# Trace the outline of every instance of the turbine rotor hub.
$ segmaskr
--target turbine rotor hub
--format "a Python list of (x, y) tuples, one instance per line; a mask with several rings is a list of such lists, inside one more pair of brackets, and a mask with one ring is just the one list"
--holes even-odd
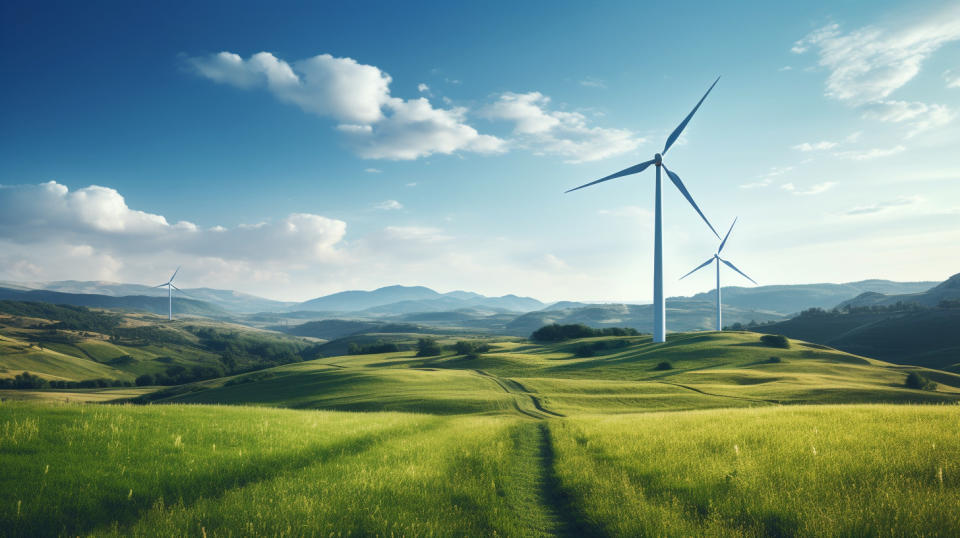
[(662, 156), (660, 153), (656, 153), (654, 157), (654, 164), (658, 167), (662, 165)]

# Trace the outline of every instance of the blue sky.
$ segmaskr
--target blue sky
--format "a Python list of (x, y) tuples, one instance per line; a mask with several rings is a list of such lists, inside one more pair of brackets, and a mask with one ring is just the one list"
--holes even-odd
[[(653, 170), (565, 195), (562, 191), (650, 158), (718, 74), (723, 77), (667, 159), (718, 230), (740, 217), (727, 250), (731, 260), (762, 284), (847, 281), (871, 278), (941, 280), (956, 272), (959, 216), (960, 7), (954, 2), (867, 2), (687, 4), (516, 2), (416, 4), (160, 4), (4, 2), (0, 14), (0, 280), (94, 279), (156, 283), (182, 263), (182, 285), (230, 288), (282, 299), (304, 299), (331, 292), (399, 283), (552, 299), (643, 301), (651, 297)], [(672, 186), (665, 184), (665, 261), (669, 296), (704, 291), (714, 284), (708, 272), (673, 281), (711, 255), (718, 242)], [(724, 284), (749, 284), (730, 272)]]

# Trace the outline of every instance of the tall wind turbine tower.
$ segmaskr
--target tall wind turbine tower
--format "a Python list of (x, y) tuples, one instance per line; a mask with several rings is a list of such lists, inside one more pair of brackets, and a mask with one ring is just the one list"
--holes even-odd
[(725, 245), (735, 223), (738, 220), (735, 218), (730, 228), (720, 244), (716, 253), (708, 260), (679, 279), (681, 280), (710, 264), (716, 262), (716, 307), (717, 311), (716, 318), (716, 331), (723, 331), (722, 318), (721, 284), (720, 281), (720, 263), (725, 264), (755, 284), (757, 284), (754, 280), (741, 271), (729, 261), (722, 258), (719, 255)]
[(662, 252), (663, 248), (662, 231), (661, 176), (661, 167), (676, 187), (697, 212), (710, 229), (719, 239), (719, 235), (694, 201), (678, 175), (667, 168), (663, 161), (663, 157), (678, 138), (718, 81), (719, 76), (693, 109), (675, 129), (669, 136), (661, 153), (656, 153), (653, 159), (630, 167), (610, 175), (567, 191), (567, 193), (613, 179), (642, 172), (651, 165), (656, 166), (655, 209), (654, 275), (654, 313), (653, 342), (665, 342), (666, 331), (665, 320), (665, 301), (663, 285), (663, 267)]
[(153, 287), (158, 288), (166, 286), (168, 289), (168, 321), (172, 321), (172, 289), (176, 289), (182, 293), (182, 291), (174, 285), (172, 283), (176, 275), (179, 271), (180, 267), (178, 266), (174, 273), (166, 283), (155, 286)]

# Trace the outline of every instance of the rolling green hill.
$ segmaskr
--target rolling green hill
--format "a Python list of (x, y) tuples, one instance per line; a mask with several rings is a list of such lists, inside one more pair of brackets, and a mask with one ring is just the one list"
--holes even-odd
[(84, 307), (8, 301), (0, 301), (0, 378), (11, 378), (26, 371), (50, 381), (80, 382), (94, 379), (131, 382), (141, 375), (164, 376), (167, 380), (157, 379), (162, 385), (234, 373), (294, 362), (317, 356), (317, 344), (299, 338), (227, 323), (197, 319), (168, 321), (163, 318), (146, 314), (123, 314), (90, 310)]
[(810, 313), (777, 323), (755, 327), (760, 332), (780, 334), (826, 345), (846, 351), (902, 364), (915, 365), (960, 373), (960, 308), (935, 308), (916, 311), (896, 311), (826, 312)]
[[(252, 376), (201, 382), (162, 401), (200, 403), (243, 404), (349, 410), (383, 409), (435, 413), (475, 413), (508, 412), (540, 417), (591, 412), (631, 412), (668, 409), (765, 406), (783, 404), (876, 402), (952, 402), (960, 400), (960, 375), (917, 368), (907, 368), (794, 340), (789, 350), (763, 346), (754, 332), (672, 334), (665, 345), (652, 344), (649, 337), (601, 337), (549, 345), (502, 342), (493, 344), (495, 349), (473, 360), (449, 353), (438, 357), (418, 358), (412, 352), (336, 357), (277, 367)], [(940, 384), (937, 391), (908, 390), (903, 384), (908, 371), (919, 371)], [(597, 349), (588, 357), (576, 357), (585, 344)], [(662, 361), (671, 363), (668, 370), (657, 369)]]

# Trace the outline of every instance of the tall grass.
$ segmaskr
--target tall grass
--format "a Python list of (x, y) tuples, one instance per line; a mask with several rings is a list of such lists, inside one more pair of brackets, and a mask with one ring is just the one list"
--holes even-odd
[(954, 536), (960, 531), (960, 410), (957, 406), (900, 406), (860, 405), (699, 411), (680, 413), (582, 417), (552, 423), (559, 483), (577, 508), (577, 517), (600, 533), (623, 536), (770, 536), (868, 536), (891, 535)]

